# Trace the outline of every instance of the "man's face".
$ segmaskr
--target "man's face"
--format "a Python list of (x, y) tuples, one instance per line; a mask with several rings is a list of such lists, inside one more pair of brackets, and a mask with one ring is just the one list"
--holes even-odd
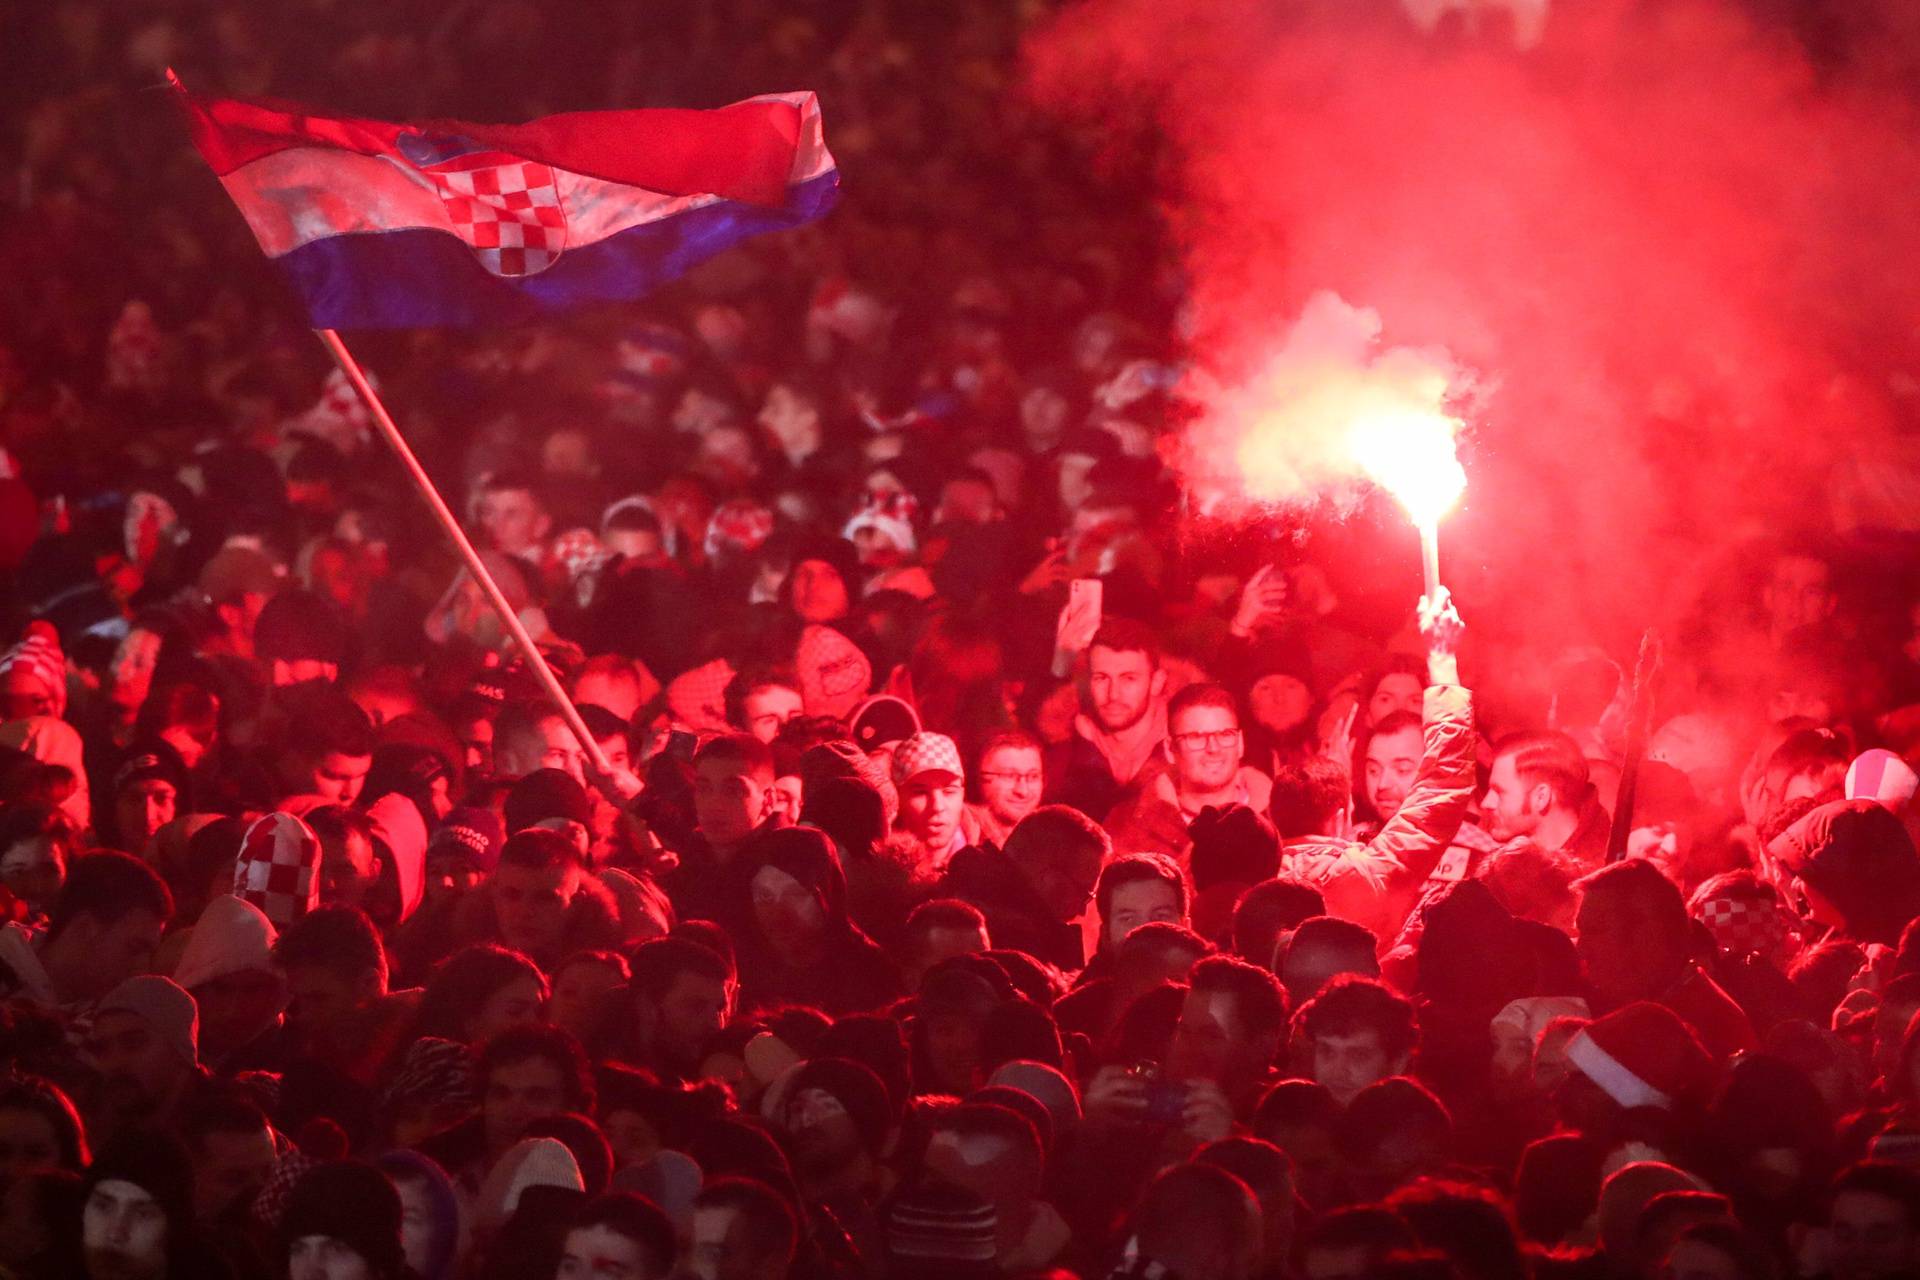
[(1619, 903), (1592, 892), (1580, 900), (1575, 919), (1576, 950), (1588, 980), (1605, 1002), (1611, 1003), (1649, 997), (1655, 992), (1644, 990), (1648, 984), (1647, 939), (1636, 926), (1633, 916)]
[(1276, 673), (1260, 677), (1249, 690), (1249, 706), (1255, 721), (1275, 733), (1286, 733), (1302, 725), (1311, 713), (1313, 705), (1312, 694), (1303, 682), (1291, 675)]
[(1254, 1065), (1248, 1060), (1253, 1056), (1246, 1029), (1233, 996), (1221, 991), (1189, 990), (1186, 994), (1168, 1057), (1168, 1074), (1176, 1080), (1210, 1080), (1231, 1092), (1237, 1092)]
[(761, 868), (753, 877), (750, 890), (754, 918), (762, 933), (776, 947), (790, 950), (803, 947), (821, 934), (826, 922), (824, 909), (813, 891), (783, 870), (769, 865)]
[(1175, 887), (1159, 879), (1142, 879), (1121, 884), (1111, 892), (1102, 939), (1104, 948), (1115, 949), (1133, 929), (1150, 922), (1186, 923)]
[(640, 1243), (603, 1223), (569, 1231), (565, 1238), (562, 1258), (555, 1280), (656, 1280), (661, 1273), (655, 1270)]
[(52, 692), (45, 683), (22, 666), (17, 666), (0, 676), (0, 713), (9, 719), (51, 715), (54, 705)]
[(131, 783), (118, 792), (115, 799), (116, 817), (122, 838), (128, 842), (126, 847), (136, 851), (146, 848), (154, 833), (175, 817), (177, 791), (172, 783), (160, 778), (150, 778)]
[(536, 957), (551, 957), (560, 944), (565, 930), (567, 910), (582, 884), (581, 868), (570, 863), (549, 867), (529, 867), (503, 863), (496, 869), (490, 886), (502, 941), (509, 947)]
[(1070, 407), (1065, 397), (1052, 388), (1043, 386), (1030, 389), (1022, 397), (1020, 407), (1022, 429), (1030, 448), (1035, 452), (1044, 452), (1054, 447), (1065, 432)]
[(40, 1113), (24, 1108), (0, 1110), (0, 1177), (8, 1178), (35, 1171), (59, 1168), (61, 1156), (57, 1135), (49, 1121)]
[(1040, 752), (1033, 747), (1001, 747), (990, 752), (982, 759), (980, 776), (983, 798), (989, 810), (997, 820), (1011, 826), (1027, 816), (1039, 806), (1044, 779)]
[(478, 718), (461, 726), (459, 732), (465, 754), (465, 767), (483, 774), (493, 772), (493, 758), (494, 725), (490, 720)]
[(845, 616), (849, 607), (848, 588), (838, 569), (828, 562), (817, 560), (803, 560), (792, 569), (791, 592), (793, 610), (804, 622), (830, 623)]
[(351, 1015), (361, 1007), (367, 995), (364, 987), (322, 966), (306, 965), (289, 969), (286, 975), (289, 1001), (287, 1011), (288, 1025), (310, 1044), (323, 1043), (338, 1036)]
[(1381, 1042), (1378, 1032), (1369, 1027), (1347, 1035), (1323, 1034), (1313, 1039), (1313, 1079), (1328, 1089), (1343, 1107), (1349, 1105), (1367, 1086), (1401, 1073), (1406, 1067), (1405, 1056), (1391, 1057)]
[(522, 1137), (527, 1126), (537, 1120), (558, 1114), (566, 1108), (566, 1079), (557, 1065), (542, 1058), (529, 1058), (496, 1067), (487, 1078), (482, 1107), (483, 1125), (489, 1151), (501, 1153)]
[(163, 1210), (151, 1194), (131, 1182), (106, 1178), (92, 1190), (83, 1208), (82, 1243), (89, 1280), (157, 1280), (166, 1273), (167, 1221)]
[(1510, 755), (1497, 758), (1490, 772), (1488, 788), (1482, 801), (1482, 816), (1490, 834), (1497, 840), (1503, 842), (1531, 834), (1539, 825), (1546, 809), (1535, 794), (1536, 788), (1528, 787), (1520, 777)]
[(1763, 594), (1763, 602), (1775, 637), (1779, 638), (1795, 630), (1824, 623), (1834, 612), (1837, 599), (1831, 585), (1831, 572), (1826, 563), (1813, 557), (1790, 555), (1776, 559)]
[(821, 426), (819, 411), (806, 396), (785, 385), (775, 384), (769, 391), (757, 419), (758, 424), (768, 432), (783, 451), (793, 455), (804, 455), (818, 448), (820, 442)]
[(784, 1125), (797, 1169), (803, 1176), (818, 1177), (839, 1172), (849, 1167), (863, 1152), (860, 1135), (845, 1107), (836, 1096), (817, 1088), (805, 1088), (786, 1101)]
[(97, 1017), (87, 1040), (87, 1052), (99, 1075), (97, 1100), (108, 1113), (122, 1117), (151, 1115), (163, 1107), (186, 1081), (192, 1069), (155, 1030), (145, 1017), (126, 1011), (109, 1011)]
[(917, 989), (921, 977), (933, 966), (955, 956), (977, 954), (990, 950), (991, 943), (984, 927), (954, 928), (941, 926), (928, 929), (908, 973), (912, 986)]
[(786, 723), (802, 714), (803, 706), (801, 695), (796, 691), (785, 686), (774, 685), (762, 687), (748, 694), (742, 699), (744, 728), (762, 743), (771, 743)]
[(706, 1045), (725, 1025), (731, 1011), (733, 993), (727, 983), (701, 974), (682, 971), (675, 978), (659, 1003), (658, 1048), (668, 1062), (684, 1070), (697, 1066)]
[(374, 1280), (372, 1270), (366, 1259), (345, 1240), (325, 1235), (310, 1235), (294, 1239), (288, 1246), (288, 1280)]
[(964, 784), (961, 778), (943, 771), (929, 770), (916, 775), (899, 786), (899, 826), (934, 850), (944, 850), (951, 844), (957, 831), (964, 802)]
[(539, 721), (536, 734), (522, 735), (503, 743), (498, 755), (498, 765), (502, 776), (523, 777), (540, 769), (554, 769), (564, 772), (585, 785), (585, 754), (564, 719), (554, 715)]
[(1369, 741), (1364, 760), (1364, 783), (1368, 797), (1383, 822), (1395, 815), (1411, 789), (1418, 771), (1422, 750), (1422, 736), (1418, 727), (1410, 727), (1398, 733), (1373, 735)]
[(0, 884), (35, 907), (43, 909), (49, 905), (63, 882), (66, 864), (64, 845), (48, 837), (36, 836), (16, 841), (0, 853)]
[(1242, 740), (1237, 714), (1228, 708), (1202, 705), (1185, 708), (1170, 726), (1171, 759), (1176, 782), (1184, 788), (1203, 793), (1217, 792), (1231, 785), (1238, 774), (1242, 756)]
[(348, 830), (343, 839), (323, 841), (320, 871), (322, 902), (331, 905), (361, 906), (377, 879), (378, 866), (371, 841), (359, 830)]
[(1920, 1256), (1920, 1244), (1903, 1208), (1895, 1200), (1867, 1191), (1845, 1191), (1835, 1197), (1830, 1214), (1832, 1245), (1832, 1274), (1836, 1280), (1874, 1280), (1910, 1270)]
[(192, 992), (199, 1009), (200, 1019), (199, 1027), (204, 1056), (211, 1059), (220, 1052), (241, 1046), (267, 1030), (275, 1021), (285, 1001), (285, 984), (277, 974), (259, 969), (245, 969), (200, 983)]
[(708, 759), (695, 765), (694, 804), (699, 829), (710, 843), (717, 846), (733, 845), (745, 839), (768, 815), (772, 777), (739, 772), (732, 763), (716, 759)]
[(352, 756), (334, 752), (325, 752), (317, 758), (299, 781), (299, 789), (322, 797), (330, 803), (350, 806), (358, 799), (371, 766), (371, 755)]
[(162, 935), (164, 922), (156, 913), (143, 909), (132, 911), (113, 923), (104, 923), (84, 912), (68, 930), (84, 925), (83, 935), (76, 935), (86, 943), (79, 985), (85, 988), (72, 994), (85, 997), (102, 996), (130, 977), (146, 972)]
[(194, 1159), (194, 1210), (197, 1221), (211, 1223), (237, 1204), (250, 1204), (274, 1170), (277, 1158), (274, 1140), (265, 1125), (252, 1132), (215, 1131), (204, 1135)]
[(1408, 711), (1415, 715), (1421, 714), (1423, 707), (1423, 686), (1417, 678), (1410, 674), (1396, 671), (1387, 673), (1377, 683), (1368, 703), (1366, 721), (1369, 726), (1375, 724), (1396, 711)]
[(1105, 730), (1117, 732), (1131, 729), (1147, 715), (1153, 701), (1159, 697), (1164, 687), (1165, 675), (1156, 669), (1149, 655), (1143, 651), (1115, 650), (1097, 644), (1091, 649), (1089, 657), (1089, 691), (1096, 720)]
[(478, 517), (484, 536), (494, 549), (509, 555), (524, 555), (546, 537), (550, 520), (532, 493), (526, 490), (490, 490), (482, 496), (478, 509)]
[(786, 1275), (784, 1260), (771, 1256), (755, 1246), (751, 1226), (740, 1211), (731, 1207), (698, 1207), (693, 1212), (689, 1246), (683, 1264), (693, 1280), (779, 1280)]

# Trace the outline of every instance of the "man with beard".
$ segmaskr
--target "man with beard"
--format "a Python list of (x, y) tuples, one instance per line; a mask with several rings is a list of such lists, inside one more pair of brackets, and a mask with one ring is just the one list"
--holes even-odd
[(1098, 820), (1110, 813), (1128, 787), (1147, 768), (1167, 734), (1166, 673), (1161, 669), (1158, 643), (1147, 626), (1124, 618), (1105, 621), (1090, 642), (1081, 679), (1082, 714), (1075, 717), (1074, 731), (1067, 741), (1049, 748), (1044, 770), (1047, 783), (1046, 802), (1072, 805)]
[(1167, 711), (1168, 736), (1164, 748), (1165, 769), (1147, 771), (1129, 789), (1128, 797), (1106, 819), (1117, 847), (1130, 851), (1153, 851), (1174, 855), (1184, 863), (1193, 846), (1188, 827), (1205, 808), (1241, 805), (1263, 813), (1270, 802), (1271, 782), (1259, 771), (1242, 765), (1243, 741), (1237, 706), (1232, 695), (1216, 684), (1189, 685), (1169, 701)]
[(733, 1007), (736, 981), (727, 959), (705, 946), (685, 938), (669, 937), (647, 941), (633, 952), (631, 990), (634, 1003), (641, 1062), (665, 1080), (698, 1080), (707, 1043), (726, 1024)]
[(168, 978), (138, 975), (125, 981), (104, 998), (97, 1009), (85, 1044), (99, 1077), (88, 1116), (90, 1133), (108, 1138), (130, 1125), (170, 1126), (192, 1085), (204, 1076), (198, 1064), (197, 1009), (191, 996)]
[(89, 1168), (82, 1189), (80, 1231), (85, 1280), (221, 1280), (234, 1272), (202, 1245), (194, 1229), (189, 1198), (193, 1180), (190, 1160), (178, 1140), (162, 1132), (129, 1130), (103, 1149)]
[(881, 1227), (875, 1209), (890, 1187), (890, 1174), (881, 1159), (898, 1124), (884, 1084), (868, 1066), (844, 1058), (813, 1058), (793, 1070), (777, 1118), (804, 1197), (824, 1205), (860, 1245), (880, 1246)]

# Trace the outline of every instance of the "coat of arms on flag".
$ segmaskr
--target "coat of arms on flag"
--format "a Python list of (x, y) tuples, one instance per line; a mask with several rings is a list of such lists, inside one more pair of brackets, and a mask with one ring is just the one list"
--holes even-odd
[(549, 165), (500, 152), (481, 150), (478, 144), (460, 137), (405, 133), (397, 139), (397, 150), (417, 167), (419, 173), (432, 184), (444, 204), (455, 231), (490, 273), (504, 277), (532, 276), (552, 265), (566, 247), (567, 223), (554, 171)]

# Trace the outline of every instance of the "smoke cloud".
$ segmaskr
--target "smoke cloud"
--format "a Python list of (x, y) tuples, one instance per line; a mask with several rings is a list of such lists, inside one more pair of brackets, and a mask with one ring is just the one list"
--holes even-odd
[[(1395, 4), (1301, 0), (1088, 0), (1038, 32), (1026, 50), (1031, 89), (1044, 106), (1105, 128), (1119, 153), (1153, 143), (1165, 160), (1156, 192), (1189, 274), (1193, 358), (1220, 387), (1185, 440), (1181, 463), (1199, 493), (1243, 467), (1236, 448), (1300, 322), (1337, 315), (1322, 290), (1379, 317), (1380, 341), (1347, 363), (1371, 379), (1383, 351), (1432, 352), (1434, 367), (1477, 372), (1482, 393), (1467, 412), (1468, 500), (1443, 533), (1450, 575), (1466, 596), (1476, 581), (1534, 635), (1624, 638), (1683, 601), (1734, 541), (1797, 526), (1920, 525), (1920, 502), (1903, 490), (1920, 310), (1920, 174), (1914, 105), (1901, 83), (1918, 43), (1899, 0), (1841, 5), (1857, 26), (1828, 35), (1817, 59), (1806, 36), (1727, 1), (1518, 3), (1509, 22), (1483, 0), (1468, 31), (1429, 3), (1425, 33)], [(1353, 473), (1336, 433), (1290, 413), (1292, 444), (1254, 484), (1261, 496), (1340, 483)]]

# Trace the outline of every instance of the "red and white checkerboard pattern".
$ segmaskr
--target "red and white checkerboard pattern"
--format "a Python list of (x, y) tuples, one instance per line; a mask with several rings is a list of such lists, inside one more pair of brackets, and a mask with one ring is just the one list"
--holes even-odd
[(510, 159), (503, 163), (456, 169), (430, 169), (425, 171), (436, 185), (457, 233), (469, 244), (484, 267), (495, 275), (512, 278), (536, 274), (553, 264), (566, 246), (567, 226), (554, 171), (548, 164)]

